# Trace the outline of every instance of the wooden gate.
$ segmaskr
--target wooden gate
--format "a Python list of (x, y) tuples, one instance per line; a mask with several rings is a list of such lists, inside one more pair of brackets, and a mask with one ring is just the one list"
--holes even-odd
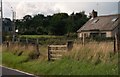
[(48, 48), (48, 61), (53, 60), (60, 59), (65, 52), (67, 52), (67, 45), (49, 45)]

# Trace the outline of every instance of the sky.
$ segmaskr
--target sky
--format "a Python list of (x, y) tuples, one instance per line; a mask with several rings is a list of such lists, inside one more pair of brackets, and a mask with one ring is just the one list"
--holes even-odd
[(36, 14), (44, 14), (45, 16), (50, 15), (52, 15), (56, 13), (62, 13), (60, 12), (68, 13), (69, 15), (74, 12), (74, 13), (78, 12), (85, 11), (88, 16), (90, 14), (93, 9), (97, 11), (98, 11), (98, 15), (101, 16), (99, 15), (104, 15), (117, 14), (119, 10), (117, 9), (119, 9), (118, 2), (120, 0), (88, 0), (90, 1), (86, 0), (33, 0), (35, 1), (31, 0), (4, 0), (3, 3), (3, 17), (10, 18), (12, 19), (12, 11), (15, 11), (16, 13), (16, 17), (17, 19), (21, 19), (26, 15), (30, 15), (34, 16)]

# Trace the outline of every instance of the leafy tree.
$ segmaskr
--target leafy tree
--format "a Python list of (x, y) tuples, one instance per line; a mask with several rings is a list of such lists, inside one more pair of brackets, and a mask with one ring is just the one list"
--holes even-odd
[(71, 33), (76, 33), (77, 30), (81, 27), (87, 22), (89, 18), (87, 18), (87, 16), (84, 11), (77, 13), (75, 13), (74, 12), (70, 15), (69, 15), (66, 13), (59, 13), (49, 16), (51, 15), (45, 16), (42, 14), (37, 14), (32, 17), (33, 16), (29, 15), (24, 16), (22, 20), (16, 20), (16, 25), (19, 30), (21, 34), (39, 34), (44, 35), (42, 34), (55, 35), (63, 35)]
[(69, 17), (67, 13), (57, 13), (59, 14), (54, 14), (50, 22), (51, 28), (51, 30), (52, 34), (57, 35), (64, 35), (66, 32), (66, 28), (65, 30), (66, 24), (66, 19)]

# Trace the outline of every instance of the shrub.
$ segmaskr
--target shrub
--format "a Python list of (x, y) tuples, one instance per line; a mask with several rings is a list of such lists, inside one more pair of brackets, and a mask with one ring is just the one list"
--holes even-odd
[(41, 53), (34, 51), (36, 52), (31, 52), (28, 54), (29, 60), (34, 59), (38, 59), (38, 58), (40, 54)]

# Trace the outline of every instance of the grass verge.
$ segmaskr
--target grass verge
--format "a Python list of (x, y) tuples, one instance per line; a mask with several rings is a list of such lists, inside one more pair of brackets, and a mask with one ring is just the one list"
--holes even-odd
[(3, 52), (3, 65), (13, 68), (14, 68), (27, 72), (32, 73), (36, 75), (117, 75), (118, 73), (118, 65), (113, 63), (100, 63), (96, 65), (93, 63), (85, 61), (79, 61), (71, 59), (70, 59), (66, 57), (60, 60), (52, 62), (44, 61), (42, 61), (38, 59), (26, 62), (24, 62), (28, 59), (27, 58), (26, 56), (17, 56), (13, 54), (10, 52)]
[[(45, 45), (40, 46), (39, 48), (40, 56), (36, 59), (31, 59), (29, 55), (30, 54), (36, 51), (35, 46), (33, 45), (23, 46), (25, 45), (13, 44), (13, 45), (11, 44), (8, 48), (3, 45), (2, 58), (3, 65), (6, 66), (17, 69), (30, 73), (37, 75), (117, 75), (118, 73), (118, 53), (115, 54), (112, 52), (113, 48), (113, 43), (111, 42), (91, 42), (93, 43), (88, 43), (83, 46), (84, 45), (78, 44), (74, 44), (72, 50), (67, 52), (63, 55), (62, 59), (55, 61), (47, 61), (47, 46)], [(24, 52), (20, 55), (17, 55), (21, 53), (22, 52), (20, 51)]]

